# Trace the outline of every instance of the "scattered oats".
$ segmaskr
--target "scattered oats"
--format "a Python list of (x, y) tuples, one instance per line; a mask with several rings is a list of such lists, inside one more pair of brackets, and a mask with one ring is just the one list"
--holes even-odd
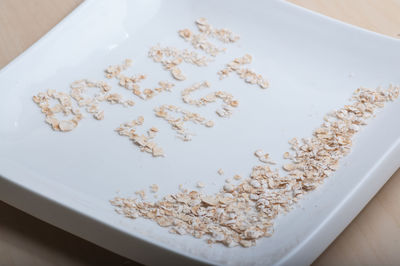
[(288, 159), (290, 158), (290, 156), (289, 152), (285, 152), (283, 155), (283, 158)]
[(150, 190), (153, 194), (154, 193), (158, 192), (159, 188), (157, 184), (153, 184), (150, 186)]
[(232, 181), (232, 179), (230, 178), (228, 178), (224, 181), (227, 183), (231, 183)]
[(219, 169), (218, 172), (219, 175), (223, 175), (224, 173), (225, 172), (221, 169)]

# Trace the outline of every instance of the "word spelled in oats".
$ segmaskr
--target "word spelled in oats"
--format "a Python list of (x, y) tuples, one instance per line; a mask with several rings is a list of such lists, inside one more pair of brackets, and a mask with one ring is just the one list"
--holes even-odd
[(211, 60), (203, 56), (199, 56), (196, 52), (187, 50), (188, 49), (181, 50), (171, 47), (167, 47), (163, 48), (159, 45), (150, 48), (148, 55), (155, 62), (163, 64), (164, 69), (170, 71), (171, 75), (177, 80), (181, 81), (186, 79), (186, 77), (178, 67), (183, 62), (191, 64), (198, 66), (207, 66)]
[(202, 88), (210, 88), (210, 83), (206, 81), (200, 83), (196, 83), (190, 87), (185, 89), (181, 92), (182, 100), (187, 104), (199, 106), (203, 106), (216, 101), (217, 99), (221, 99), (227, 105), (223, 105), (222, 108), (217, 110), (217, 114), (223, 117), (227, 117), (232, 114), (232, 110), (230, 107), (236, 108), (238, 106), (239, 102), (233, 98), (231, 94), (223, 91), (219, 91), (213, 92), (201, 98), (196, 100), (191, 98), (190, 95), (192, 92), (198, 90)]
[[(374, 116), (376, 109), (383, 107), (386, 102), (392, 101), (399, 97), (400, 91), (399, 87), (390, 87), (386, 90), (378, 89), (374, 90), (361, 88), (354, 93), (353, 102), (326, 116), (323, 124), (313, 132), (312, 136), (301, 141), (294, 139), (290, 142), (293, 151), (283, 156), (290, 159), (292, 163), (283, 165), (288, 174), (282, 176), (278, 170), (271, 170), (268, 165), (254, 166), (251, 173), (243, 182), (236, 186), (230, 183), (225, 183), (220, 192), (214, 195), (207, 195), (197, 191), (187, 191), (165, 196), (163, 200), (152, 203), (130, 198), (115, 197), (111, 202), (116, 208), (117, 212), (131, 218), (141, 217), (154, 220), (161, 226), (170, 228), (170, 232), (182, 235), (189, 234), (197, 238), (208, 237), (208, 243), (221, 243), (229, 247), (240, 245), (244, 247), (249, 247), (255, 245), (258, 238), (271, 236), (273, 229), (273, 221), (280, 214), (289, 211), (298, 200), (306, 193), (316, 188), (333, 172), (337, 169), (340, 160), (349, 153), (353, 137), (360, 127), (366, 124), (366, 120)], [(263, 151), (256, 151), (256, 156), (260, 158), (266, 157)]]
[[(190, 121), (194, 123), (203, 125), (207, 127), (212, 127), (214, 124), (214, 122), (203, 117), (196, 113), (191, 112), (178, 107), (173, 105), (163, 105), (154, 109), (156, 117), (160, 117), (167, 121), (178, 134), (178, 137), (185, 141), (189, 141), (194, 134), (187, 131), (187, 130), (184, 126), (185, 122)], [(169, 112), (173, 112), (183, 115), (178, 118), (170, 115)]]
[(253, 71), (247, 68), (241, 67), (246, 64), (250, 64), (252, 62), (252, 58), (251, 55), (247, 54), (242, 57), (237, 58), (233, 60), (233, 61), (227, 64), (226, 67), (218, 72), (219, 78), (222, 79), (226, 78), (231, 72), (236, 72), (239, 76), (240, 78), (245, 80), (245, 82), (252, 84), (256, 84), (260, 87), (264, 89), (269, 87), (269, 82), (262, 75), (258, 74), (257, 74)]
[[(79, 109), (72, 106), (72, 100), (71, 96), (63, 92), (58, 92), (54, 90), (50, 89), (45, 92), (41, 92), (34, 96), (33, 95), (33, 100), (41, 109), (42, 113), (44, 113), (46, 117), (45, 121), (52, 126), (53, 129), (57, 131), (62, 131), (64, 132), (73, 130), (77, 126), (79, 122), (83, 117)], [(66, 116), (73, 115), (73, 119), (61, 120), (58, 119), (54, 116), (58, 113), (62, 113)], [(51, 99), (58, 101), (58, 103), (51, 107), (50, 104)]]
[(163, 149), (158, 146), (155, 142), (151, 141), (156, 135), (159, 130), (154, 127), (150, 128), (147, 132), (147, 136), (142, 134), (142, 135), (137, 134), (136, 127), (143, 125), (144, 119), (141, 115), (137, 119), (127, 123), (122, 124), (115, 130), (119, 135), (128, 137), (139, 147), (142, 152), (146, 152), (151, 154), (155, 157), (164, 156)]

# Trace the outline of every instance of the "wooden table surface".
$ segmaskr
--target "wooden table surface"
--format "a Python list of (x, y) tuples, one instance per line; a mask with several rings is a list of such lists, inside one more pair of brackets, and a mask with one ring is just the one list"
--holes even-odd
[[(0, 265), (35, 265), (136, 265), (136, 263), (112, 253), (30, 216), (0, 201)], [(399, 169), (356, 218), (313, 264), (317, 265), (400, 265), (400, 171)], [(77, 6), (82, 0), (0, 0), (0, 69), (37, 40)], [(400, 37), (400, 0), (290, 0), (291, 2), (346, 22), (394, 37)]]

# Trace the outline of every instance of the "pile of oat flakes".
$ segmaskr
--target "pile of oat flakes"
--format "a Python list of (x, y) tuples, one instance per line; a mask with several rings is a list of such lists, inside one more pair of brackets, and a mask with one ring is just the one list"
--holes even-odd
[[(304, 194), (315, 189), (333, 172), (338, 168), (339, 161), (350, 152), (353, 137), (366, 122), (370, 118), (374, 116), (376, 110), (383, 107), (385, 103), (398, 98), (400, 91), (400, 87), (390, 87), (386, 90), (361, 88), (356, 90), (353, 96), (353, 102), (325, 116), (323, 124), (313, 132), (312, 136), (301, 141), (295, 138), (290, 141), (292, 151), (283, 153), (284, 158), (292, 161), (282, 167), (288, 173), (282, 176), (278, 169), (272, 170), (268, 160), (265, 165), (254, 166), (249, 177), (240, 184), (236, 186), (230, 183), (225, 184), (219, 193), (212, 195), (207, 195), (195, 190), (190, 191), (185, 190), (180, 193), (165, 196), (162, 200), (153, 203), (131, 198), (116, 197), (111, 203), (116, 207), (117, 212), (130, 218), (142, 217), (153, 220), (163, 227), (170, 227), (170, 232), (182, 235), (189, 234), (197, 238), (207, 237), (207, 243), (221, 243), (229, 247), (240, 245), (244, 247), (254, 246), (258, 238), (271, 236), (273, 230), (273, 220), (281, 213), (287, 212)], [(259, 150), (255, 156), (268, 159), (268, 155)]]

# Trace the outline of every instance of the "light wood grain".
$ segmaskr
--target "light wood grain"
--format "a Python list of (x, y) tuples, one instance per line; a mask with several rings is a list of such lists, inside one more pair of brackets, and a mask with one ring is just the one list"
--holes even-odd
[[(96, 246), (25, 214), (3, 203), (0, 203), (0, 265), (134, 265), (135, 263)], [(400, 265), (400, 170), (391, 177), (388, 182), (357, 217), (313, 264), (317, 265)], [(0, 68), (4, 66), (26, 49), (56, 24), (79, 4), (82, 0), (0, 0)], [(291, 2), (346, 22), (397, 38), (400, 32), (400, 0), (291, 0)]]

